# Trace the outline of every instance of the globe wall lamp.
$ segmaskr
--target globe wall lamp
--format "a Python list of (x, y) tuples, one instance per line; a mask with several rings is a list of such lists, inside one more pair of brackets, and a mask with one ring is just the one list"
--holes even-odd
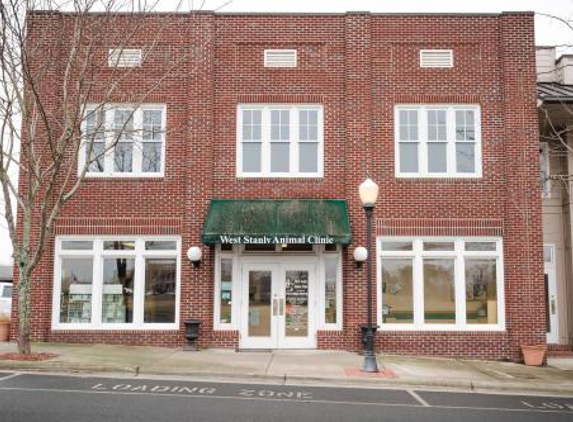
[[(367, 275), (367, 324), (365, 328), (364, 355), (364, 365), (363, 370), (366, 372), (378, 372), (376, 356), (374, 351), (375, 337), (375, 331), (373, 324), (372, 295), (373, 297), (372, 286), (372, 221), (373, 211), (378, 195), (378, 185), (368, 177), (359, 187), (359, 194), (366, 216), (366, 226), (367, 248), (366, 253)], [(359, 257), (363, 257), (362, 251), (359, 255)], [(356, 258), (356, 249), (355, 251), (355, 260)]]
[(193, 246), (188, 249), (187, 254), (188, 259), (190, 260), (195, 268), (199, 267), (202, 257), (202, 251), (200, 247), (197, 246)]
[(363, 264), (367, 259), (368, 255), (368, 251), (365, 247), (361, 246), (357, 246), (359, 247), (356, 247), (353, 253), (353, 257), (356, 263), (357, 268), (362, 268)]

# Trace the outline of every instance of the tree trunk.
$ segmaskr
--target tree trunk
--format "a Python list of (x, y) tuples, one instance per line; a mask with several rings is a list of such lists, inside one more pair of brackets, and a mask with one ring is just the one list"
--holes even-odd
[(30, 299), (30, 282), (31, 277), (25, 269), (25, 265), (19, 262), (18, 281), (18, 337), (17, 341), (19, 354), (31, 354), (31, 343), (30, 339), (31, 335), (31, 315), (30, 310), (31, 306)]

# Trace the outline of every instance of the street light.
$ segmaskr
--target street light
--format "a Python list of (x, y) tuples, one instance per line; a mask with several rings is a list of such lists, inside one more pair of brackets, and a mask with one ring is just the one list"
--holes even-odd
[(375, 332), (373, 327), (372, 306), (372, 218), (374, 206), (378, 195), (378, 185), (368, 177), (359, 187), (359, 193), (366, 215), (367, 229), (366, 233), (367, 239), (367, 250), (368, 252), (366, 261), (367, 265), (367, 315), (366, 338), (364, 346), (364, 365), (363, 370), (366, 372), (378, 372), (376, 357), (374, 351), (374, 340)]

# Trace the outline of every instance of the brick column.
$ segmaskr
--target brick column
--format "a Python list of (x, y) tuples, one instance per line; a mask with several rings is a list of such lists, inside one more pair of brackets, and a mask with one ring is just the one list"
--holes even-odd
[[(188, 25), (192, 28), (190, 35), (191, 51), (189, 69), (192, 75), (188, 89), (189, 121), (187, 151), (188, 165), (185, 177), (186, 191), (183, 224), (181, 295), (181, 322), (191, 318), (201, 320), (199, 345), (208, 345), (213, 325), (213, 274), (214, 258), (212, 249), (202, 244), (201, 239), (202, 230), (212, 193), (214, 126), (214, 62), (215, 16), (211, 13), (190, 15)], [(201, 246), (203, 253), (202, 263), (195, 269), (186, 256), (186, 252), (190, 246)]]
[[(366, 322), (367, 318), (366, 307), (367, 291), (365, 266), (358, 271), (353, 261), (353, 251), (356, 246), (366, 246), (366, 221), (364, 211), (358, 193), (358, 187), (365, 179), (369, 171), (368, 164), (371, 153), (369, 146), (371, 140), (372, 104), (372, 76), (371, 15), (365, 12), (347, 13), (345, 20), (345, 50), (346, 56), (345, 79), (345, 119), (346, 141), (345, 145), (346, 173), (345, 187), (352, 232), (352, 242), (343, 254), (344, 266), (343, 286), (344, 306), (344, 327), (347, 349), (362, 349), (358, 325)], [(372, 304), (375, 310), (375, 297)], [(375, 291), (375, 277), (373, 277), (374, 289)], [(377, 176), (371, 175), (376, 180)]]
[(533, 19), (533, 13), (508, 13), (501, 16), (500, 20), (502, 85), (504, 96), (503, 104), (506, 190), (504, 251), (506, 324), (509, 337), (512, 359), (517, 360), (521, 358), (520, 344), (544, 344), (546, 340), (545, 306), (543, 278), (541, 205), (539, 177), (539, 152), (538, 120), (536, 104), (536, 78)]

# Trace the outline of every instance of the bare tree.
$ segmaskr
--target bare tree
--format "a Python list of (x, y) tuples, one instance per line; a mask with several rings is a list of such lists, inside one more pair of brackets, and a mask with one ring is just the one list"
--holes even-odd
[[(18, 351), (24, 354), (31, 354), (31, 287), (34, 282), (34, 271), (42, 257), (55, 222), (68, 201), (75, 195), (89, 172), (101, 170), (103, 158), (123, 140), (145, 136), (145, 129), (139, 134), (132, 126), (133, 113), (167, 78), (180, 71), (187, 57), (176, 53), (167, 68), (143, 89), (125, 90), (137, 67), (122, 67), (135, 40), (145, 40), (141, 59), (144, 64), (146, 58), (160, 52), (157, 46), (169, 23), (169, 15), (149, 15), (156, 5), (145, 1), (61, 0), (2, 0), (0, 7), (0, 126), (0, 180), (4, 201), (4, 213), (12, 244), (14, 261), (17, 267)], [(106, 124), (105, 114), (119, 97), (129, 98), (132, 111), (113, 121), (113, 130), (109, 131), (109, 118)], [(188, 2), (180, 3), (176, 9), (202, 7), (205, 1), (197, 5)], [(147, 130), (154, 131), (153, 123)]]

